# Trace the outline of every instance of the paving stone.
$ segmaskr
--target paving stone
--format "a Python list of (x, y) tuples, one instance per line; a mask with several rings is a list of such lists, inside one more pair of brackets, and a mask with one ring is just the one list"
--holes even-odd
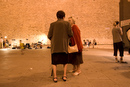
[(24, 55), (21, 55), (20, 50), (16, 49), (11, 49), (6, 50), (0, 49), (0, 87), (130, 87), (130, 61), (129, 59), (130, 55), (127, 55), (127, 52), (123, 53), (125, 54), (124, 58), (128, 63), (129, 64), (114, 63), (113, 50), (107, 49), (85, 49), (83, 52), (83, 58), (84, 62), (81, 66), (82, 73), (78, 76), (73, 76), (71, 72), (70, 74), (68, 71), (72, 69), (72, 65), (70, 64), (68, 64), (67, 72), (67, 75), (68, 78), (66, 82), (63, 82), (61, 78), (62, 78), (63, 72), (63, 65), (58, 65), (57, 68), (57, 72), (58, 82), (56, 83), (53, 82), (51, 74), (52, 67), (51, 66), (51, 58), (50, 49), (42, 48), (44, 49), (36, 49), (38, 50), (32, 49), (31, 50), (25, 49), (24, 51)]

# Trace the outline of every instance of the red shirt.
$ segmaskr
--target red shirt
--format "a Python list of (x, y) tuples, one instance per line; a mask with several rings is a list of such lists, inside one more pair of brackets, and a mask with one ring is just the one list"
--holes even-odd
[(80, 31), (77, 25), (73, 25), (72, 28), (73, 33), (73, 37), (71, 37), (71, 42), (72, 46), (76, 44), (77, 44), (78, 48), (79, 51), (82, 52), (83, 46), (81, 39)]

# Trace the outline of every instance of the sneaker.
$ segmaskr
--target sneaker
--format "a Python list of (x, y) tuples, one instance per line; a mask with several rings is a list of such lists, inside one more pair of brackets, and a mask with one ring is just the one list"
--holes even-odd
[(120, 63), (128, 63), (125, 61), (123, 61), (123, 58), (120, 58)]
[(115, 62), (118, 63), (120, 61), (116, 58), (115, 57)]
[(128, 63), (126, 61), (122, 61), (121, 59), (120, 63)]

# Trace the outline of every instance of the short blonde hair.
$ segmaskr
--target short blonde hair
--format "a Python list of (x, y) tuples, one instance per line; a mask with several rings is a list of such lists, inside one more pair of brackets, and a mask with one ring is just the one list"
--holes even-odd
[(72, 19), (73, 24), (75, 24), (75, 20), (71, 17), (68, 18)]

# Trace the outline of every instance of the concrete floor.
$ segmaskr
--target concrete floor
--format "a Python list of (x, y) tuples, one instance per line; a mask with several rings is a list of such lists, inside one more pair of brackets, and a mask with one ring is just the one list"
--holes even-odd
[(63, 73), (63, 70), (62, 65), (58, 65), (57, 67), (57, 71), (58, 81), (59, 82), (55, 83), (52, 81), (52, 77), (50, 76), (51, 72), (51, 60), (50, 49), (42, 48), (44, 49), (25, 49), (24, 51), (24, 55), (21, 55), (21, 51), (17, 49), (10, 49), (6, 50), (4, 49), (0, 49), (0, 87), (130, 87), (130, 55), (126, 54), (128, 53), (126, 51), (125, 54), (124, 60), (128, 62), (128, 64), (115, 63), (112, 50), (100, 49), (84, 49), (83, 54), (83, 58), (84, 62), (81, 66), (82, 73), (78, 76), (73, 76), (71, 72), (70, 74), (68, 71), (71, 70), (72, 66), (69, 63), (67, 71), (67, 75), (68, 78), (66, 82), (63, 82), (61, 78)]

